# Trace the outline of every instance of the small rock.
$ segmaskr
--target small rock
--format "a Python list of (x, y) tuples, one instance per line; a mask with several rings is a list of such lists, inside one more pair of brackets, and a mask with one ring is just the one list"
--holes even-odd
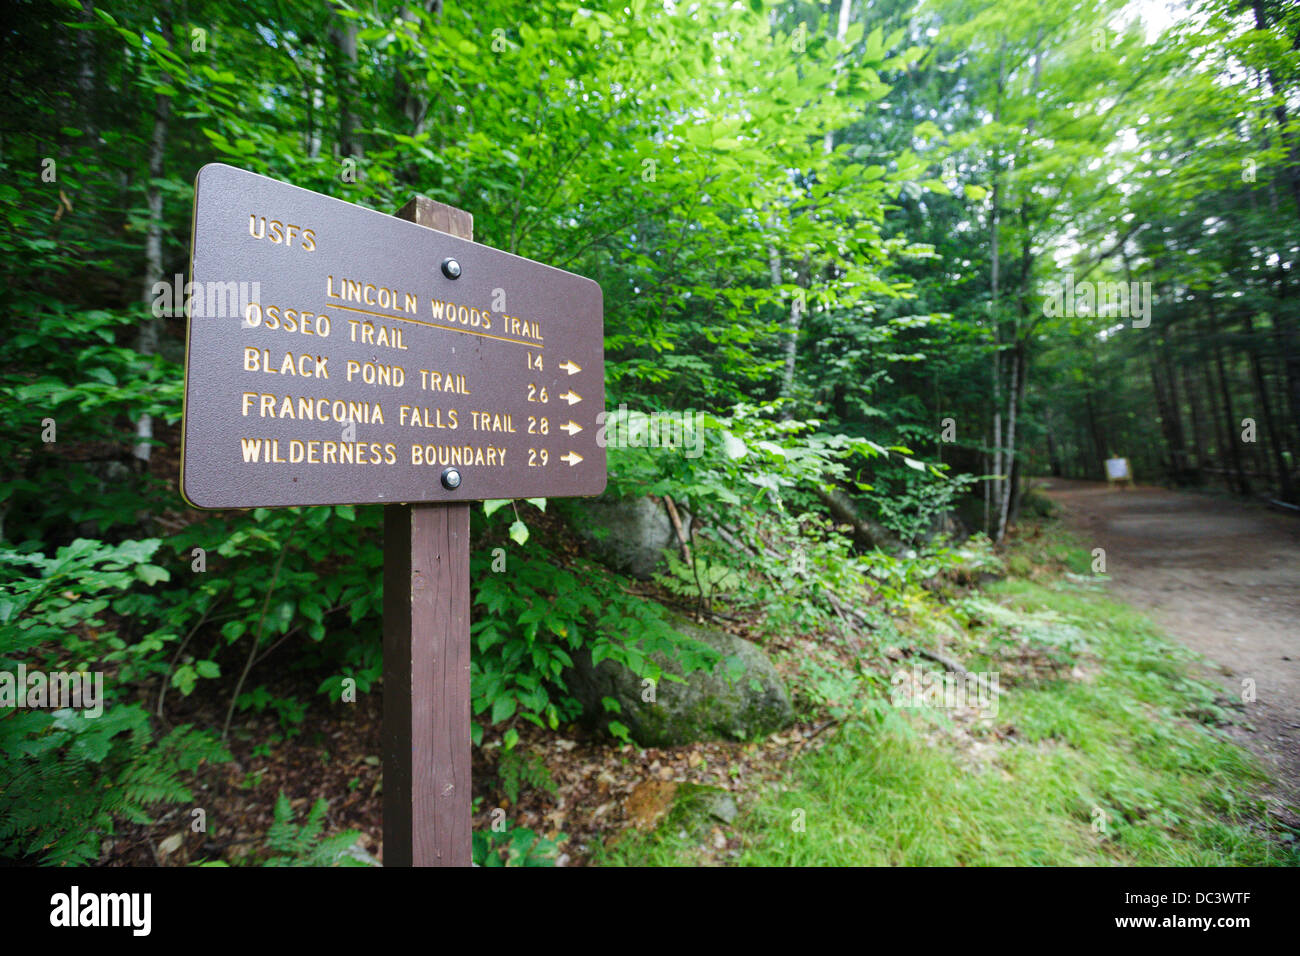
[(178, 832), (169, 836), (160, 842), (159, 847), (159, 855), (165, 857), (175, 852), (182, 845), (184, 837), (184, 832)]
[(700, 793), (698, 798), (705, 809), (711, 816), (726, 824), (732, 823), (738, 816), (739, 810), (734, 798), (730, 793), (722, 792), (707, 792)]

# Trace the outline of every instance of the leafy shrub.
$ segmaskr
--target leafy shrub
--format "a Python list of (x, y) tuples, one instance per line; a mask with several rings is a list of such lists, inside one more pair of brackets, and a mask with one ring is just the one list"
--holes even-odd
[(527, 867), (537, 867), (554, 866), (558, 847), (556, 842), (541, 837), (526, 827), (508, 827), (503, 831), (475, 831), (472, 835), (472, 858), (474, 863), (484, 867), (520, 866)]
[[(910, 450), (822, 429), (821, 421), (781, 419), (777, 403), (735, 405), (728, 415), (703, 414), (697, 457), (651, 448), (609, 448), (610, 493), (614, 495), (671, 494), (680, 509), (692, 513), (700, 529), (692, 542), (695, 569), (670, 554), (668, 573), (656, 579), (671, 592), (685, 596), (696, 595), (705, 606), (716, 600), (738, 610), (760, 610), (764, 628), (769, 634), (794, 631), (805, 633), (844, 626), (842, 607), (860, 608), (869, 601), (863, 579), (877, 566), (891, 565), (896, 559), (879, 553), (863, 557), (856, 554), (851, 539), (826, 518), (816, 488), (853, 484), (866, 463), (907, 479), (919, 489), (915, 499), (892, 514), (912, 532), (929, 523), (935, 513), (945, 509), (964, 486), (910, 456)], [(636, 422), (638, 412), (626, 416)]]
[(208, 734), (183, 725), (154, 742), (147, 713), (137, 705), (118, 704), (96, 719), (72, 710), (44, 711), (12, 711), (0, 717), (0, 857), (16, 860), (33, 859), (48, 865), (85, 865), (99, 858), (101, 835), (114, 833), (116, 820), (149, 823), (148, 808), (156, 804), (184, 804), (192, 799), (191, 791), (181, 782), (180, 773), (195, 771), (203, 760), (226, 761), (230, 755)]
[(519, 748), (503, 749), (498, 759), (497, 768), (498, 783), (502, 792), (512, 804), (517, 802), (521, 792), (528, 789), (539, 789), (554, 796), (558, 789), (543, 759), (539, 754)]
[[(937, 468), (908, 466), (906, 458), (902, 463), (888, 463), (876, 465), (870, 484), (858, 484), (882, 525), (898, 534), (904, 542), (914, 543), (926, 537), (938, 517), (955, 508), (957, 501), (979, 480), (973, 475), (948, 476)], [(907, 449), (899, 448), (900, 453), (911, 454)]]
[[(159, 356), (145, 356), (117, 342), (134, 336), (144, 316), (141, 308), (75, 310), (58, 291), (50, 295), (31, 292), (19, 307), (9, 303), (7, 311), (24, 313), (23, 325), (6, 336), (6, 359), (0, 363), (0, 389), (8, 426), (0, 436), (0, 459), (11, 465), (0, 477), (0, 515), (5, 530), (20, 528), (22, 536), (39, 541), (69, 540), (78, 528), (102, 535), (138, 524), (142, 502), (158, 496), (160, 482), (127, 466), (135, 439), (133, 422), (146, 413), (158, 423), (174, 424), (181, 417), (182, 367)], [(54, 442), (32, 448), (32, 436), (42, 436), (47, 419), (55, 424)], [(43, 257), (42, 270), (52, 265), (51, 257)]]
[(272, 867), (367, 866), (367, 862), (353, 853), (360, 836), (359, 831), (346, 831), (328, 836), (322, 836), (327, 803), (323, 797), (317, 800), (301, 824), (294, 823), (294, 814), (288, 798), (282, 791), (277, 798), (272, 824), (268, 830), (265, 845), (271, 855), (261, 862), (262, 866)]
[[(0, 549), (0, 658), (15, 662), (36, 655), (42, 664), (58, 669), (81, 669), (92, 663), (120, 665), (128, 678), (138, 676), (140, 660), (161, 647), (166, 637), (155, 632), (129, 645), (101, 616), (113, 603), (120, 612), (124, 599), (111, 600), (110, 595), (138, 586), (149, 587), (170, 577), (167, 570), (151, 561), (161, 542), (157, 539), (127, 541), (114, 545), (81, 537), (49, 557), (42, 553), (6, 547)], [(139, 599), (126, 602), (127, 610), (141, 611), (145, 602)]]
[(1031, 486), (1024, 491), (1020, 504), (1021, 513), (1028, 517), (1035, 518), (1051, 518), (1057, 515), (1060, 509), (1038, 486)]
[(80, 538), (51, 556), (4, 547), (0, 560), (0, 666), (13, 670), (20, 661), (30, 670), (108, 671), (113, 679), (104, 684), (103, 712), (97, 718), (76, 710), (13, 709), (0, 714), (0, 856), (15, 859), (35, 858), (44, 863), (85, 864), (99, 857), (99, 835), (113, 833), (116, 820), (148, 822), (147, 809), (155, 803), (182, 803), (192, 798), (180, 774), (195, 771), (203, 761), (229, 760), (229, 755), (207, 734), (182, 725), (155, 742), (147, 712), (137, 704), (119, 702), (121, 680), (141, 673), (143, 661), (162, 647), (167, 637), (155, 631), (130, 644), (108, 624), (105, 615), (128, 597), (110, 598), (130, 588), (146, 589), (168, 578), (167, 570), (151, 562), (161, 542), (156, 539), (111, 544)]
[[(552, 729), (580, 714), (580, 705), (565, 689), (562, 673), (574, 663), (570, 652), (585, 646), (595, 664), (607, 658), (618, 661), (643, 678), (682, 680), (662, 672), (649, 655), (662, 652), (675, 656), (687, 673), (713, 664), (718, 656), (710, 648), (675, 632), (660, 605), (625, 593), (621, 578), (585, 561), (571, 570), (561, 566), (553, 553), (535, 543), (523, 557), (514, 559), (508, 573), (492, 573), (490, 552), (479, 551), (471, 556), (471, 575), (477, 587), (474, 602), (486, 611), (471, 627), (474, 651), (471, 662), (472, 708), (476, 715), (486, 714), (488, 722), (496, 725), (516, 716)], [(518, 740), (517, 731), (510, 727), (503, 738), (507, 750)], [(477, 722), (472, 727), (474, 743), (482, 742), (483, 727)]]

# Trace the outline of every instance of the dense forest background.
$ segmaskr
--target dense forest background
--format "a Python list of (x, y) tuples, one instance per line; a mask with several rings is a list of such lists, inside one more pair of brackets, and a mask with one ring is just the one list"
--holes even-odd
[[(341, 699), (340, 675), (368, 694), (380, 674), (380, 509), (350, 507), (198, 513), (176, 493), (186, 319), (159, 307), (159, 287), (187, 274), (194, 173), (221, 161), (391, 214), (417, 192), (472, 212), (477, 241), (593, 278), (604, 289), (608, 407), (703, 412), (707, 442), (699, 459), (647, 448), (609, 448), (610, 496), (664, 495), (723, 535), (694, 537), (695, 568), (676, 563), (663, 586), (691, 607), (759, 614), (770, 632), (831, 626), (880, 592), (965, 539), (998, 545), (1016, 522), (1028, 476), (1101, 478), (1104, 458), (1128, 457), (1138, 478), (1300, 503), (1300, 289), (1295, 276), (1300, 190), (1300, 8), (1281, 0), (1206, 0), (1168, 9), (1156, 2), (985, 0), (447, 3), (160, 0), (154, 4), (24, 0), (4, 5), (0, 47), (7, 87), (0, 113), (0, 302), (5, 429), (0, 434), (0, 659), (106, 670), (112, 706), (99, 721), (35, 711), (0, 715), (0, 856), (42, 862), (97, 860), (102, 834), (159, 801), (188, 799), (188, 772), (226, 759), (242, 725), (263, 715), (295, 734), (312, 699)], [(475, 511), (474, 742), (514, 746), (524, 725), (556, 729), (579, 710), (560, 677), (580, 648), (651, 673), (650, 652), (680, 646), (661, 605), (575, 553), (566, 531), (578, 505), (519, 502)], [(508, 577), (490, 569), (498, 548), (511, 555)]]

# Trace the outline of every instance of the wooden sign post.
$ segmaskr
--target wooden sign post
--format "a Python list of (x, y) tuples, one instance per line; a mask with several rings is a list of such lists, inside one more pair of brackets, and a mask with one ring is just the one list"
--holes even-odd
[(590, 280), (472, 242), (473, 217), (461, 210), (418, 196), (393, 217), (218, 163), (197, 175), (187, 315), (186, 378), (181, 467), (181, 494), (196, 508), (239, 508), (353, 504), (384, 504), (384, 856), (387, 866), (467, 866), (471, 864), (469, 508), (474, 500), (599, 495), (605, 488), (603, 340), (603, 305), (600, 287)]
[[(471, 821), (469, 503), (388, 505), (384, 521), (384, 634), (383, 791), (384, 859), (387, 866), (469, 866), (471, 862)], [(398, 217), (472, 241), (472, 215), (420, 196), (407, 203)]]

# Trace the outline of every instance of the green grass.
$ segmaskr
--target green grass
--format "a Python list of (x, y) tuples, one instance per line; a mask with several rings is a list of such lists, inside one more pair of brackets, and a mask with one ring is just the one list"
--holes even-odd
[[(983, 597), (1035, 623), (1009, 632), (1043, 632), (1042, 620), (1057, 620), (1086, 639), (1072, 650), (1085, 677), (1003, 686), (993, 732), (957, 728), (938, 711), (899, 711), (879, 699), (863, 702), (861, 716), (846, 722), (822, 751), (795, 761), (785, 792), (767, 792), (734, 824), (743, 841), (741, 865), (1300, 865), (1294, 834), (1264, 833), (1262, 807), (1249, 795), (1263, 779), (1255, 760), (1209, 724), (1227, 715), (1215, 704), (1215, 689), (1189, 676), (1194, 655), (1162, 637), (1144, 617), (1066, 578), (1047, 585), (1011, 580), (986, 591)], [(707, 861), (710, 826), (676, 810), (653, 834), (627, 837), (592, 861), (606, 864), (669, 865)], [(1005, 620), (989, 628), (1009, 629)]]

